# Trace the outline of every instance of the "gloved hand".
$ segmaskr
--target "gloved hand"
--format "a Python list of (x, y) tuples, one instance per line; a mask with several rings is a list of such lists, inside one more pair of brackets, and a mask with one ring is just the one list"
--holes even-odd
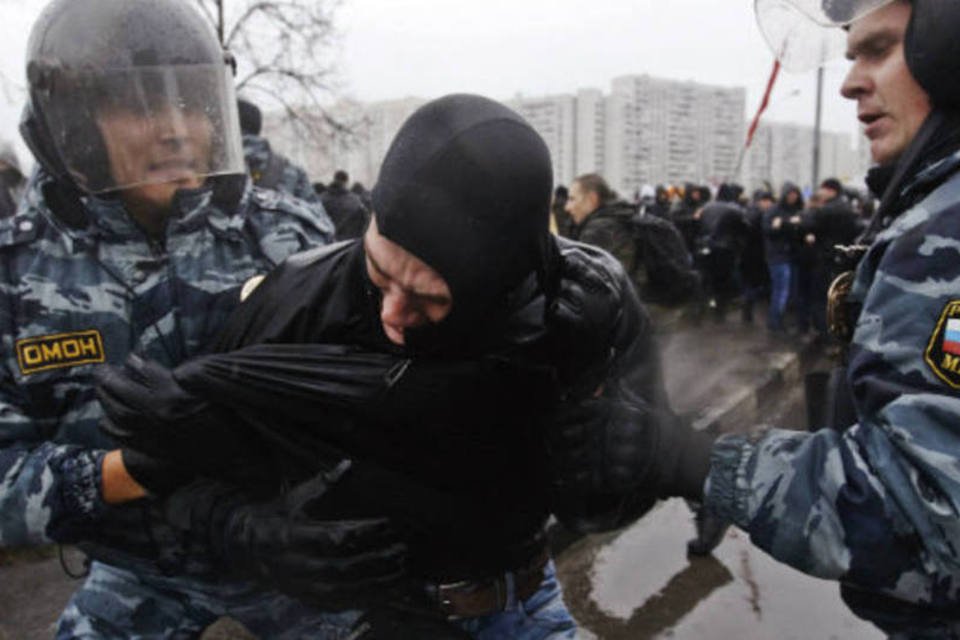
[(622, 301), (615, 287), (603, 279), (596, 269), (583, 261), (567, 257), (562, 262), (560, 288), (548, 311), (547, 322), (554, 348), (561, 355), (556, 362), (569, 363), (568, 370), (561, 371), (562, 382), (567, 383), (575, 380), (587, 385), (582, 389), (575, 389), (571, 396), (589, 396), (605, 378), (613, 355), (611, 348), (613, 338), (623, 307)]
[(322, 473), (275, 499), (265, 502), (252, 502), (241, 490), (225, 484), (201, 480), (178, 490), (167, 499), (164, 507), (169, 519), (189, 535), (205, 537), (222, 570), (238, 577), (256, 580), (324, 610), (340, 610), (362, 607), (394, 597), (405, 584), (406, 546), (386, 519), (323, 520), (306, 515), (307, 511), (321, 514), (323, 497), (343, 474), (349, 473), (349, 463), (345, 462), (331, 472)]
[(551, 465), (554, 489), (558, 494), (581, 495), (626, 495), (639, 493), (658, 498), (677, 496), (700, 498), (709, 466), (710, 451), (713, 440), (711, 436), (695, 431), (677, 417), (667, 412), (644, 411), (620, 400), (601, 397), (561, 404), (547, 429), (547, 447)]
[(151, 493), (163, 495), (188, 480), (199, 471), (206, 471), (214, 459), (213, 453), (223, 453), (223, 448), (231, 439), (226, 431), (224, 415), (208, 403), (194, 396), (179, 386), (170, 369), (132, 354), (122, 367), (101, 367), (96, 371), (97, 394), (106, 414), (100, 428), (120, 445), (124, 463), (129, 473)]

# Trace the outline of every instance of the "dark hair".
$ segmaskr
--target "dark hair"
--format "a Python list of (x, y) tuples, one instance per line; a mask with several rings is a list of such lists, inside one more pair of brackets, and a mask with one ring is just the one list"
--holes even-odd
[(334, 182), (339, 183), (346, 187), (346, 185), (349, 181), (349, 176), (347, 172), (343, 170), (337, 170), (334, 174)]
[(262, 115), (260, 109), (252, 103), (244, 99), (238, 99), (238, 105), (240, 126), (242, 134), (259, 135), (262, 128)]
[(597, 194), (600, 204), (606, 203), (617, 199), (617, 193), (611, 189), (603, 177), (595, 173), (585, 174), (575, 178), (574, 183), (578, 184), (583, 191)]
[(843, 194), (844, 190), (841, 182), (836, 178), (831, 177), (826, 179), (821, 182), (820, 187), (830, 189), (839, 194)]

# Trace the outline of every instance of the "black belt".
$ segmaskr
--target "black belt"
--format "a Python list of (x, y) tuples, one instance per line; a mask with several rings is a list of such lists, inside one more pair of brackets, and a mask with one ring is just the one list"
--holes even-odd
[(529, 563), (523, 567), (489, 578), (480, 580), (471, 580), (431, 585), (427, 587), (428, 594), (442, 613), (450, 618), (473, 618), (504, 611), (508, 604), (508, 578), (512, 576), (516, 601), (525, 601), (536, 593), (543, 581), (549, 557), (548, 551), (544, 550)]

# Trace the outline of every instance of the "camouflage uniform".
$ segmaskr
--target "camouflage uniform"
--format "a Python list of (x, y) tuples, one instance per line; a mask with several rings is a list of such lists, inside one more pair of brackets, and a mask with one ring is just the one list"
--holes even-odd
[(255, 184), (260, 187), (284, 192), (302, 200), (313, 206), (320, 202), (305, 171), (284, 156), (272, 150), (268, 141), (260, 136), (245, 133), (242, 137), (244, 156), (249, 172)]
[(950, 342), (949, 320), (960, 315), (960, 261), (960, 174), (954, 174), (879, 236), (860, 265), (851, 297), (862, 306), (850, 353), (849, 381), (859, 422), (843, 431), (823, 430), (813, 434), (773, 430), (759, 437), (725, 436), (716, 443), (707, 488), (707, 505), (749, 532), (752, 541), (776, 558), (812, 575), (841, 581), (844, 599), (860, 615), (871, 620), (896, 637), (942, 638), (960, 635), (960, 516), (960, 355), (960, 346)]
[[(135, 539), (143, 533), (116, 523), (136, 522), (147, 500), (120, 507), (105, 505), (100, 494), (102, 458), (113, 446), (97, 429), (102, 412), (92, 385), (92, 370), (99, 363), (121, 364), (132, 352), (171, 366), (204, 351), (239, 301), (240, 285), (298, 251), (329, 242), (333, 229), (327, 217), (280, 193), (247, 187), (235, 215), (229, 215), (215, 205), (209, 190), (176, 198), (177, 213), (172, 217), (162, 242), (149, 239), (116, 199), (84, 198), (84, 214), (90, 222), (84, 229), (71, 227), (50, 212), (43, 194), (53, 181), (40, 171), (32, 178), (17, 216), (0, 220), (0, 338), (4, 353), (0, 374), (0, 545), (8, 547), (43, 544)], [(311, 617), (305, 607), (276, 593), (264, 594), (247, 585), (162, 576), (156, 568), (133, 562), (94, 563), (87, 584), (75, 595), (61, 621), (58, 637), (190, 637), (220, 614), (235, 609), (258, 617), (247, 622), (277, 638), (268, 626), (275, 623), (293, 634), (309, 623), (313, 632), (329, 621)]]

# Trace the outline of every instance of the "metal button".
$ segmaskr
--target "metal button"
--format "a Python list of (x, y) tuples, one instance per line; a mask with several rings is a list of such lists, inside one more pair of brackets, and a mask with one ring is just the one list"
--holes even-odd
[(32, 230), (34, 225), (32, 221), (28, 220), (22, 220), (19, 225), (19, 230), (22, 232), (28, 232)]

